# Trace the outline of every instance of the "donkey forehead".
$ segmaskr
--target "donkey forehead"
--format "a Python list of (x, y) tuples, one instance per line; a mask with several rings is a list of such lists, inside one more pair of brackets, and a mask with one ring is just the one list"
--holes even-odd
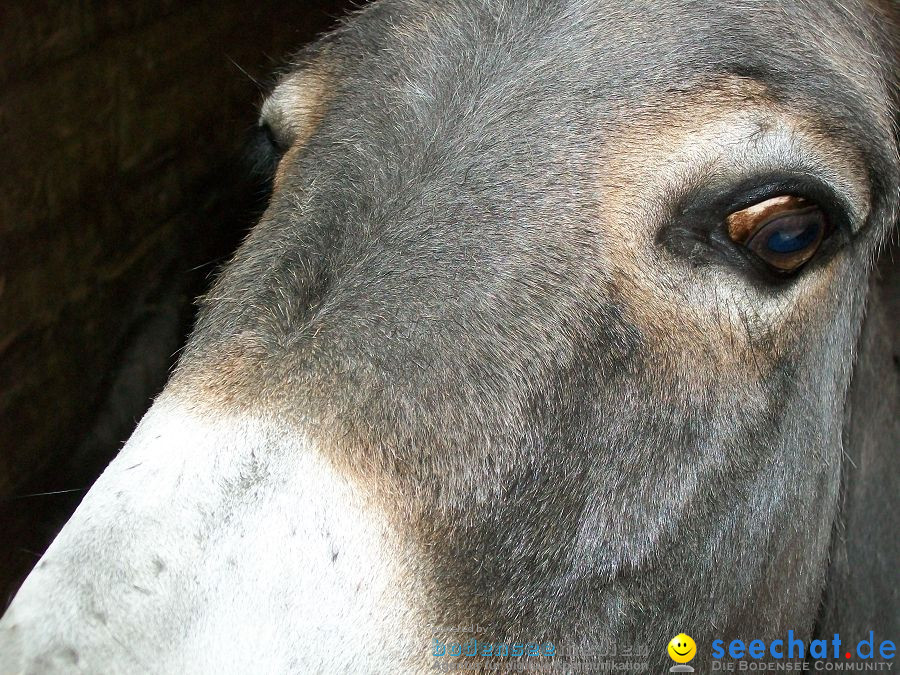
[[(864, 144), (876, 131), (890, 137), (892, 114), (885, 92), (885, 70), (879, 50), (890, 50), (888, 37), (879, 44), (879, 28), (871, 10), (852, 3), (793, 2), (789, 12), (774, 4), (752, 1), (719, 6), (709, 2), (642, 3), (638, 6), (597, 0), (557, 3), (458, 0), (446, 3), (399, 0), (372, 6), (336, 35), (308, 50), (263, 107), (263, 118), (279, 126), (308, 128), (320, 116), (319, 103), (340, 92), (342, 113), (356, 112), (352, 119), (363, 138), (400, 122), (405, 135), (415, 131), (416, 122), (434, 122), (436, 113), (445, 120), (489, 122), (494, 120), (551, 134), (568, 124), (575, 133), (581, 119), (600, 130), (641, 110), (667, 120), (673, 105), (691, 105), (691, 99), (678, 94), (705, 93), (723, 83), (745, 82), (744, 101), (780, 102), (797, 114), (815, 115), (823, 127), (840, 128), (842, 134)], [(739, 106), (741, 96), (729, 102)]]

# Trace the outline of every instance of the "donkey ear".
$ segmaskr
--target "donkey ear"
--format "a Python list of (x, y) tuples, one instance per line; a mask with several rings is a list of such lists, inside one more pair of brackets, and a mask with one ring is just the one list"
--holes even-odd
[(900, 594), (896, 575), (900, 562), (900, 404), (900, 358), (897, 341), (900, 321), (900, 248), (892, 235), (891, 241), (882, 251), (870, 282), (867, 311), (858, 342), (858, 350), (845, 410), (841, 501), (833, 535), (830, 566), (818, 634), (828, 635), (838, 632), (854, 642), (867, 637), (871, 629), (878, 636), (895, 636), (900, 628)]

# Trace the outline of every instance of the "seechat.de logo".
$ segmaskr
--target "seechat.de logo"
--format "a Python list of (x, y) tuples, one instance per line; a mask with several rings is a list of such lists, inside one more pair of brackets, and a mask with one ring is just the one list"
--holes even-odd
[(869, 638), (859, 641), (853, 648), (849, 645), (843, 647), (839, 634), (835, 634), (831, 639), (817, 639), (810, 641), (809, 646), (802, 640), (794, 637), (794, 632), (790, 629), (786, 640), (772, 640), (768, 645), (762, 640), (753, 640), (746, 644), (743, 640), (733, 640), (726, 647), (722, 639), (714, 640), (712, 644), (712, 657), (718, 659), (725, 658), (726, 652), (730, 658), (745, 658), (760, 659), (767, 656), (777, 659), (790, 658), (838, 659), (842, 658), (849, 659), (853, 657), (864, 659), (893, 659), (896, 649), (895, 644), (889, 640), (885, 640), (878, 644), (874, 636), (874, 631), (869, 631)]
[(868, 637), (855, 643), (842, 644), (840, 635), (836, 633), (829, 639), (814, 639), (808, 642), (796, 637), (793, 630), (789, 630), (786, 638), (767, 641), (760, 639), (745, 640), (735, 639), (727, 643), (721, 639), (712, 640), (712, 671), (751, 671), (771, 669), (764, 667), (766, 662), (780, 663), (786, 670), (820, 671), (891, 670), (896, 648), (892, 640), (876, 640), (874, 631), (870, 631)]

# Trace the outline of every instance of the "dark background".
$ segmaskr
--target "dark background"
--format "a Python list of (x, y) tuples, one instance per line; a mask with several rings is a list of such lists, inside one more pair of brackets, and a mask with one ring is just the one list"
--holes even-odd
[(242, 151), (266, 87), (292, 52), (335, 24), (351, 5), (347, 0), (278, 2), (263, 0), (248, 2), (180, 0), (40, 0), (0, 3), (0, 611), (7, 605), (25, 576), (163, 386), (192, 321), (195, 297), (204, 291), (219, 266), (227, 260), (265, 204), (260, 184), (252, 180)]

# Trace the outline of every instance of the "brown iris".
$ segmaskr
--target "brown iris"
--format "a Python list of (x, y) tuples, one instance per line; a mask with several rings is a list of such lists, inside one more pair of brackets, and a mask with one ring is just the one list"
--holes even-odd
[(823, 212), (818, 206), (801, 197), (786, 195), (769, 199), (731, 214), (726, 219), (729, 236), (735, 242), (744, 246), (775, 270), (781, 272), (792, 272), (798, 269), (813, 257), (824, 239), (826, 231), (826, 220)]

